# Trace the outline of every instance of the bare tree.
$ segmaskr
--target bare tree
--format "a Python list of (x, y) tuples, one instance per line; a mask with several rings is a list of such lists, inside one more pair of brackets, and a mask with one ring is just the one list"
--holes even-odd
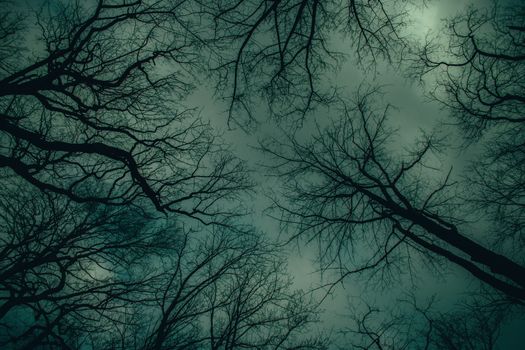
[(292, 292), (290, 282), (283, 268), (283, 261), (278, 258), (275, 248), (253, 235), (243, 237), (217, 232), (213, 237), (193, 247), (189, 241), (184, 253), (180, 254), (169, 278), (169, 282), (158, 290), (162, 295), (159, 305), (160, 309), (154, 315), (154, 322), (148, 321), (153, 326), (146, 341), (146, 349), (185, 348), (192, 346), (196, 348), (227, 349), (243, 348), (272, 349), (288, 348), (307, 349), (322, 349), (327, 345), (326, 340), (320, 337), (306, 334), (307, 326), (316, 321), (316, 307), (312, 301), (308, 302), (307, 296), (298, 291)]
[(525, 34), (524, 5), (518, 3), (506, 6), (496, 5), (490, 10), (471, 7), (467, 12), (448, 20), (445, 40), (449, 46), (442, 46), (439, 40), (428, 40), (420, 52), (421, 73), (426, 74), (432, 71), (439, 73), (438, 84), (433, 96), (448, 108), (469, 137), (478, 137), (486, 130), (496, 126), (502, 126), (522, 128), (525, 98), (523, 94), (525, 70), (525, 47), (523, 43)]
[(319, 130), (311, 142), (302, 142), (292, 136), (285, 142), (269, 142), (262, 148), (275, 157), (277, 163), (271, 167), (285, 179), (285, 196), (288, 202), (276, 201), (276, 207), (281, 211), (283, 224), (294, 231), (294, 236), (319, 241), (326, 266), (336, 266), (343, 278), (350, 274), (368, 271), (375, 274), (395, 271), (410, 272), (415, 253), (424, 258), (437, 257), (461, 267), (482, 282), (521, 304), (525, 297), (525, 267), (503, 250), (488, 247), (481, 234), (475, 234), (481, 229), (465, 225), (466, 213), (460, 209), (462, 203), (454, 188), (455, 184), (448, 174), (432, 171), (431, 154), (439, 145), (439, 140), (431, 134), (423, 139), (415, 150), (404, 156), (396, 159), (391, 131), (386, 124), (389, 106), (382, 108), (374, 98), (374, 91), (366, 91), (351, 105), (344, 104), (341, 119), (333, 126)]
[(138, 273), (137, 266), (145, 263), (159, 255), (169, 254), (176, 244), (176, 236), (173, 231), (170, 238), (160, 227), (154, 229), (140, 211), (130, 208), (114, 207), (110, 208), (95, 204), (79, 205), (54, 194), (44, 195), (34, 191), (20, 191), (20, 183), (2, 190), (0, 206), (0, 341), (3, 347), (30, 349), (46, 346), (50, 348), (72, 348), (81, 346), (82, 338), (87, 336), (96, 337), (112, 330), (126, 313), (126, 305), (143, 302), (155, 273), (145, 270)]
[(388, 316), (382, 315), (381, 311), (377, 308), (367, 305), (365, 311), (360, 315), (354, 310), (351, 319), (352, 326), (343, 328), (341, 334), (344, 343), (351, 344), (356, 349), (375, 349), (379, 350), (388, 349), (403, 349), (414, 348), (415, 340), (408, 336), (405, 327), (412, 331), (407, 323), (407, 318), (403, 315), (389, 314)]
[[(1, 258), (0, 322), (2, 346), (21, 348), (140, 348), (144, 349), (253, 347), (260, 348), (324, 348), (324, 338), (304, 335), (305, 329), (316, 320), (316, 307), (301, 291), (294, 292), (276, 248), (231, 219), (245, 213), (236, 199), (251, 187), (244, 164), (233, 157), (213, 134), (211, 128), (182, 103), (191, 90), (195, 72), (202, 69), (200, 52), (208, 44), (201, 36), (203, 15), (195, 1), (149, 1), (117, 2), (100, 0), (86, 3), (49, 2), (32, 16), (26, 16), (25, 9), (7, 1), (0, 28), (1, 54), (0, 73), (0, 162), (3, 191), (0, 216)], [(167, 216), (164, 220), (145, 214), (147, 202)], [(184, 216), (196, 219), (188, 227)], [(202, 229), (212, 223), (213, 230)]]
[[(314, 108), (316, 104), (329, 102), (332, 93), (323, 78), (325, 73), (340, 62), (343, 56), (332, 48), (334, 39), (341, 31), (345, 33), (360, 62), (369, 58), (375, 63), (379, 58), (391, 60), (407, 45), (401, 30), (405, 24), (405, 2), (376, 1), (355, 1), (281, 0), (277, 1), (257, 0), (222, 0), (213, 2), (203, 2), (204, 12), (208, 14), (213, 25), (217, 48), (221, 55), (216, 56), (217, 62), (211, 67), (219, 76), (218, 91), (222, 91), (229, 104), (229, 121), (242, 125), (256, 121), (253, 114), (255, 97), (263, 96), (269, 104), (271, 112), (279, 117), (290, 116), (301, 119), (307, 111)], [(243, 119), (243, 115), (248, 115), (248, 120)], [(233, 54), (222, 54), (228, 50)]]
[(477, 305), (465, 305), (454, 311), (447, 313), (437, 312), (434, 298), (422, 306), (417, 303), (413, 295), (406, 299), (398, 301), (397, 307), (387, 312), (368, 306), (361, 315), (353, 315), (353, 324), (342, 332), (343, 338), (353, 345), (357, 349), (388, 349), (392, 350), (411, 349), (424, 349), (473, 350), (480, 349), (487, 350), (498, 349), (497, 344), (502, 326), (508, 313), (503, 309), (486, 309)]
[(10, 2), (2, 3), (6, 8), (0, 33), (2, 62), (0, 68), (0, 115), (1, 121), (0, 165), (41, 190), (65, 195), (77, 202), (96, 202), (123, 206), (144, 197), (160, 211), (181, 213), (207, 223), (235, 213), (224, 208), (219, 212), (215, 204), (249, 187), (242, 164), (222, 148), (207, 124), (199, 120), (182, 102), (192, 88), (192, 73), (199, 64), (199, 27), (193, 25), (192, 9), (188, 1), (140, 1), (117, 3), (108, 1), (80, 4), (51, 2), (34, 15), (21, 20), (20, 9)]
[[(390, 56), (397, 44), (404, 45), (399, 32), (404, 23), (404, 12), (384, 1), (321, 2), (317, 1), (225, 1), (211, 3), (186, 0), (174, 1), (140, 0), (122, 3), (102, 0), (83, 4), (50, 2), (33, 15), (24, 17), (27, 11), (7, 1), (0, 31), (1, 56), (0, 73), (0, 112), (2, 141), (0, 145), (0, 165), (42, 190), (63, 194), (78, 202), (93, 201), (109, 204), (127, 204), (144, 197), (160, 211), (176, 212), (210, 223), (219, 213), (213, 210), (217, 202), (247, 188), (242, 164), (221, 149), (206, 124), (195, 117), (194, 112), (183, 104), (199, 72), (211, 70), (219, 73), (218, 91), (224, 91), (230, 102), (230, 120), (235, 109), (252, 110), (250, 99), (263, 90), (277, 114), (304, 114), (314, 102), (328, 99), (320, 87), (322, 72), (337, 61), (328, 44), (328, 35), (342, 28), (352, 36), (354, 46), (359, 55)], [(97, 193), (87, 193), (87, 188), (97, 188)], [(233, 48), (234, 55), (229, 55), (225, 48)]]
[(525, 65), (525, 8), (523, 4), (502, 2), (488, 9), (469, 8), (465, 13), (448, 20), (445, 40), (447, 47), (440, 45), (440, 41), (428, 41), (420, 53), (421, 73), (437, 72), (440, 76), (432, 96), (444, 105), (452, 115), (452, 120), (460, 125), (469, 143), (476, 143), (484, 148), (481, 158), (473, 162), (467, 179), (476, 195), (471, 194), (468, 199), (475, 210), (490, 218), (494, 225), (494, 240), (492, 244), (513, 246), (518, 256), (524, 247), (525, 237), (523, 232), (524, 222), (523, 208), (525, 204), (523, 189), (525, 184), (523, 177), (525, 161), (524, 155), (525, 135), (524, 125), (525, 101), (524, 89)]
[(31, 194), (20, 195), (15, 187), (11, 192), (4, 191), (2, 198), (0, 261), (0, 341), (2, 346), (20, 349), (49, 348), (145, 349), (230, 348), (245, 347), (280, 349), (294, 346), (298, 348), (323, 349), (327, 339), (305, 333), (317, 320), (317, 307), (302, 291), (293, 291), (278, 248), (265, 242), (260, 234), (222, 229), (212, 232), (184, 230), (167, 221), (144, 217), (140, 211), (125, 207), (109, 207), (97, 204), (77, 204), (58, 195)]

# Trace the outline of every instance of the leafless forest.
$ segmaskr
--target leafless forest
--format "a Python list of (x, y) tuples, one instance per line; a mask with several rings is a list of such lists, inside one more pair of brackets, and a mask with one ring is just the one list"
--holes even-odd
[(0, 349), (291, 349), (416, 349), (435, 350), (520, 349), (525, 339), (525, 78), (525, 3), (520, 1), (314, 0), (0, 0)]

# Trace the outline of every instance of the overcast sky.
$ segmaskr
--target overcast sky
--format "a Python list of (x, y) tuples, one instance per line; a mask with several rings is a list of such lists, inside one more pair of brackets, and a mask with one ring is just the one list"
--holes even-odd
[[(436, 103), (425, 97), (430, 81), (423, 86), (406, 78), (403, 70), (381, 62), (375, 71), (364, 71), (357, 63), (351, 48), (343, 40), (332, 42), (335, 48), (347, 54), (348, 58), (339, 71), (326, 73), (324, 84), (338, 86), (344, 94), (352, 95), (361, 83), (373, 85), (384, 85), (384, 99), (398, 108), (391, 113), (390, 124), (398, 130), (399, 151), (411, 145), (421, 134), (421, 130), (429, 131), (442, 125), (447, 119), (447, 113)], [(412, 283), (404, 283), (408, 276), (401, 277), (399, 284), (392, 288), (372, 290), (360, 281), (346, 279), (324, 303), (323, 327), (329, 331), (336, 331), (348, 321), (347, 310), (353, 303), (358, 307), (364, 301), (382, 306), (391, 304), (408, 292), (413, 292), (423, 300), (434, 294), (439, 296), (438, 308), (454, 308), (456, 302), (462, 299), (468, 291), (475, 287), (470, 277), (465, 271), (449, 266), (447, 273), (439, 277), (433, 274), (423, 272), (414, 283), (415, 290), (411, 290)], [(226, 142), (230, 143), (235, 153), (248, 162), (260, 184), (259, 189), (249, 200), (254, 210), (253, 223), (273, 239), (285, 239), (277, 221), (269, 217), (265, 210), (271, 203), (265, 195), (278, 187), (279, 179), (268, 177), (260, 165), (270, 162), (265, 155), (256, 149), (259, 140), (279, 134), (279, 125), (267, 119), (263, 108), (256, 117), (262, 124), (250, 134), (238, 128), (231, 130), (226, 127), (226, 105), (213, 96), (212, 87), (202, 84), (186, 103), (200, 109), (202, 117), (209, 120), (217, 131), (221, 131)], [(458, 13), (471, 4), (484, 7), (491, 1), (436, 0), (428, 2), (427, 6), (409, 6), (409, 17), (412, 23), (406, 30), (415, 39), (423, 40), (427, 34), (438, 35), (443, 25), (442, 20)], [(318, 272), (319, 266), (315, 263), (316, 253), (315, 244), (305, 246), (298, 243), (289, 245), (289, 270), (298, 288), (310, 288), (322, 283)], [(453, 165), (454, 174), (461, 174), (468, 159), (476, 154), (476, 149), (465, 152), (453, 147), (440, 160), (444, 173)], [(504, 328), (501, 340), (501, 349), (521, 349), (525, 341), (525, 334), (517, 329), (525, 329), (525, 322), (518, 321)], [(321, 112), (315, 112), (304, 124), (307, 133), (315, 120), (326, 123), (329, 118)], [(450, 145), (460, 144), (452, 128), (444, 132), (449, 134)], [(40, 1), (30, 1), (31, 7)], [(328, 280), (334, 277), (326, 276)]]
[[(338, 86), (350, 96), (361, 83), (385, 85), (385, 101), (397, 106), (390, 119), (391, 125), (398, 129), (399, 145), (400, 149), (410, 146), (421, 134), (421, 130), (429, 131), (437, 127), (443, 128), (442, 123), (447, 121), (448, 114), (436, 103), (425, 97), (426, 91), (433, 82), (427, 80), (425, 86), (407, 79), (401, 69), (384, 64), (379, 64), (375, 72), (365, 71), (357, 65), (352, 56), (352, 49), (342, 41), (333, 43), (337, 49), (348, 54), (349, 58), (337, 72), (326, 74), (325, 84)], [(422, 301), (436, 293), (439, 299), (436, 305), (441, 312), (449, 308), (455, 308), (458, 301), (463, 300), (468, 291), (475, 287), (473, 281), (465, 271), (449, 266), (445, 275), (439, 276), (423, 272), (415, 283), (415, 290), (410, 290), (411, 283), (400, 284), (386, 290), (372, 291), (362, 283), (351, 279), (345, 280), (324, 303), (323, 327), (333, 332), (348, 322), (348, 306), (362, 306), (363, 301), (374, 304), (388, 305), (405, 296), (407, 292), (414, 292)], [(279, 237), (281, 233), (277, 222), (266, 215), (264, 210), (271, 203), (263, 195), (270, 190), (278, 187), (278, 179), (267, 177), (258, 165), (269, 162), (263, 154), (255, 149), (258, 141), (268, 136), (279, 134), (278, 125), (267, 119), (262, 109), (257, 117), (261, 124), (253, 133), (247, 133), (239, 129), (230, 130), (225, 126), (226, 116), (224, 112), (227, 106), (214, 98), (209, 87), (201, 87), (191, 98), (202, 110), (203, 117), (209, 118), (217, 130), (223, 130), (226, 141), (232, 144), (237, 155), (249, 162), (253, 169), (257, 169), (257, 178), (261, 183), (260, 192), (251, 199), (255, 214), (255, 224), (272, 237)], [(425, 6), (411, 6), (409, 15), (412, 22), (408, 29), (411, 36), (422, 41), (426, 35), (438, 35), (443, 25), (442, 20), (457, 14), (470, 5), (485, 6), (491, 2), (485, 1), (444, 0), (430, 2)], [(305, 288), (321, 284), (320, 275), (315, 272), (320, 267), (315, 263), (316, 251), (316, 244), (308, 245), (294, 244), (290, 246), (289, 269), (298, 287)], [(476, 155), (476, 148), (465, 151), (452, 147), (440, 160), (444, 173), (452, 166), (455, 175), (461, 175), (469, 158)], [(517, 330), (525, 328), (525, 322), (521, 320), (503, 328), (500, 344), (501, 349), (521, 349), (525, 341), (525, 335)], [(312, 120), (324, 121), (327, 117), (318, 112), (308, 116), (309, 120), (304, 123), (304, 129), (313, 126)], [(445, 132), (451, 145), (457, 146), (461, 144), (454, 129), (451, 128)]]

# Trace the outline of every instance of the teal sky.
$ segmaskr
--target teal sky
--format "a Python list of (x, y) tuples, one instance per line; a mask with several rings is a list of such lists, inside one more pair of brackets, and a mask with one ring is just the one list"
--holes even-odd
[[(341, 94), (351, 96), (360, 84), (384, 86), (384, 101), (392, 104), (397, 108), (392, 112), (389, 122), (391, 126), (398, 130), (395, 143), (392, 148), (392, 153), (401, 153), (412, 145), (424, 131), (440, 130), (450, 147), (434, 161), (439, 171), (434, 171), (431, 176), (441, 177), (452, 167), (452, 177), (464, 176), (469, 161), (478, 155), (479, 149), (473, 146), (466, 150), (462, 146), (461, 138), (456, 129), (443, 125), (450, 121), (448, 113), (436, 102), (428, 99), (428, 91), (436, 77), (428, 74), (423, 83), (409, 79), (404, 72), (410, 69), (408, 62), (403, 62), (400, 69), (380, 60), (373, 71), (364, 69), (356, 63), (355, 53), (345, 40), (332, 40), (333, 48), (348, 55), (339, 70), (326, 72), (322, 80), (322, 85), (338, 87)], [(334, 334), (349, 323), (348, 315), (352, 309), (362, 310), (365, 302), (387, 309), (411, 292), (423, 302), (434, 295), (438, 296), (434, 310), (445, 313), (459, 308), (459, 303), (465, 301), (469, 292), (477, 290), (478, 284), (463, 270), (449, 265), (440, 276), (423, 266), (418, 266), (415, 280), (406, 275), (401, 275), (394, 285), (383, 288), (375, 288), (365, 284), (362, 280), (349, 278), (335, 288), (330, 296), (326, 298), (322, 306), (324, 310), (319, 327), (328, 333)], [(204, 79), (185, 104), (198, 109), (202, 118), (208, 121), (221, 136), (237, 156), (247, 162), (258, 185), (256, 191), (246, 199), (254, 212), (249, 221), (273, 240), (286, 240), (287, 235), (276, 220), (271, 217), (267, 209), (272, 204), (269, 195), (279, 196), (279, 179), (268, 175), (264, 167), (271, 162), (268, 156), (257, 149), (259, 141), (282, 134), (283, 125), (267, 119), (267, 110), (261, 105), (255, 116), (259, 123), (257, 128), (248, 132), (235, 127), (231, 129), (227, 127), (227, 104), (217, 98), (210, 85)], [(443, 20), (460, 12), (470, 6), (481, 7), (491, 5), (491, 1), (431, 0), (424, 7), (418, 4), (408, 6), (408, 18), (410, 22), (405, 33), (417, 42), (423, 40), (426, 35), (439, 36), (443, 27)], [(337, 277), (329, 274), (321, 276), (317, 259), (317, 247), (314, 241), (310, 244), (295, 241), (287, 247), (289, 271), (297, 288), (314, 288)], [(503, 327), (498, 345), (501, 350), (521, 350), (525, 341), (525, 315), (518, 316)], [(313, 132), (315, 123), (328, 126), (338, 116), (322, 108), (308, 115), (299, 133), (307, 135)], [(43, 0), (25, 0), (30, 7), (38, 6)], [(324, 295), (325, 289), (315, 293), (318, 298)], [(344, 339), (340, 345), (344, 348)]]
[[(474, 145), (465, 151), (457, 130), (442, 125), (450, 121), (447, 112), (437, 103), (428, 99), (427, 93), (435, 77), (428, 75), (423, 85), (406, 77), (403, 70), (380, 61), (375, 67), (375, 71), (365, 70), (357, 65), (352, 50), (344, 40), (333, 42), (334, 49), (349, 55), (339, 70), (327, 73), (322, 82), (328, 86), (337, 85), (343, 93), (352, 94), (361, 83), (372, 85), (384, 85), (384, 100), (391, 103), (397, 108), (390, 117), (390, 124), (398, 130), (395, 152), (401, 152), (412, 145), (423, 131), (441, 130), (451, 147), (435, 161), (441, 170), (432, 176), (442, 176), (452, 167), (454, 176), (463, 176), (469, 160), (480, 152)], [(413, 293), (423, 302), (434, 295), (438, 298), (434, 308), (440, 313), (458, 309), (458, 303), (463, 302), (469, 291), (477, 288), (473, 280), (465, 271), (450, 265), (440, 277), (422, 267), (415, 281), (406, 276), (400, 278), (400, 283), (388, 288), (375, 290), (359, 281), (347, 279), (326, 298), (323, 307), (326, 311), (322, 317), (322, 327), (332, 333), (345, 326), (351, 309), (362, 307), (364, 302), (389, 308), (408, 293)], [(267, 120), (264, 107), (258, 110), (259, 127), (249, 134), (237, 128), (229, 129), (225, 126), (227, 105), (216, 99), (208, 88), (201, 88), (189, 99), (202, 109), (202, 116), (208, 118), (217, 130), (222, 130), (224, 139), (231, 143), (236, 154), (247, 161), (255, 171), (255, 175), (260, 184), (259, 192), (250, 200), (254, 210), (255, 223), (271, 237), (286, 238), (276, 221), (267, 216), (264, 210), (271, 204), (264, 195), (278, 187), (278, 179), (267, 176), (259, 165), (270, 162), (265, 155), (257, 150), (258, 141), (279, 133), (280, 125)], [(469, 6), (483, 7), (489, 5), (490, 1), (443, 0), (439, 1), (430, 1), (424, 6), (417, 5), (409, 6), (409, 19), (412, 23), (406, 28), (406, 33), (415, 40), (422, 41), (427, 35), (439, 37), (443, 28), (443, 20), (458, 14)], [(304, 288), (315, 287), (334, 278), (328, 274), (321, 278), (318, 272), (319, 266), (316, 262), (317, 250), (315, 243), (307, 245), (296, 242), (289, 247), (290, 253), (288, 267), (297, 287)], [(502, 328), (498, 348), (504, 350), (521, 350), (525, 341), (525, 334), (519, 330), (525, 329), (525, 317), (519, 317)], [(323, 126), (331, 118), (319, 111), (309, 114), (301, 132), (308, 134), (316, 121)]]

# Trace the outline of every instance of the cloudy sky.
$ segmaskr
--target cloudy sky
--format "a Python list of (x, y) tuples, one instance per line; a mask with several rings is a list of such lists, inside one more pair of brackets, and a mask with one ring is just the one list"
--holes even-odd
[[(422, 82), (408, 78), (406, 72), (410, 70), (410, 61), (404, 62), (398, 67), (379, 60), (373, 69), (359, 65), (355, 53), (343, 36), (331, 40), (332, 49), (346, 54), (346, 59), (338, 70), (326, 72), (322, 80), (323, 86), (337, 86), (341, 95), (352, 96), (360, 85), (381, 85), (384, 93), (382, 102), (394, 105), (389, 121), (390, 125), (397, 130), (394, 154), (409, 148), (424, 132), (440, 130), (449, 145), (447, 151), (435, 159), (437, 170), (432, 175), (440, 178), (452, 167), (452, 176), (460, 177), (466, 173), (468, 161), (477, 155), (479, 150), (475, 146), (465, 149), (456, 129), (446, 125), (450, 120), (447, 112), (436, 102), (427, 97), (436, 77), (429, 73)], [(319, 328), (338, 339), (338, 331), (350, 324), (349, 315), (353, 312), (361, 312), (366, 303), (387, 309), (394, 306), (411, 293), (423, 303), (434, 295), (438, 296), (434, 310), (441, 312), (458, 309), (458, 302), (463, 302), (468, 294), (479, 287), (464, 270), (449, 265), (439, 276), (422, 265), (415, 276), (402, 275), (393, 284), (386, 287), (366, 284), (362, 279), (350, 277), (338, 284), (324, 300), (322, 307), (325, 311)], [(289, 237), (268, 209), (271, 205), (271, 196), (279, 196), (280, 179), (269, 175), (265, 167), (273, 161), (258, 149), (259, 142), (270, 137), (282, 137), (284, 126), (267, 118), (267, 109), (261, 108), (255, 116), (260, 126), (248, 132), (239, 128), (227, 126), (227, 103), (219, 99), (214, 93), (212, 84), (203, 80), (185, 104), (199, 109), (201, 117), (209, 121), (213, 127), (231, 147), (236, 155), (247, 162), (258, 184), (256, 192), (246, 199), (253, 211), (250, 221), (273, 241), (279, 240), (284, 241)], [(427, 35), (439, 38), (443, 28), (443, 20), (464, 11), (468, 6), (484, 7), (492, 3), (487, 0), (430, 0), (424, 5), (416, 4), (408, 5), (408, 25), (405, 33), (416, 41), (423, 41)], [(336, 279), (336, 275), (320, 274), (315, 241), (308, 245), (301, 241), (294, 241), (286, 247), (289, 256), (288, 267), (297, 288), (311, 289)], [(500, 349), (520, 349), (525, 342), (525, 333), (517, 331), (525, 328), (525, 317), (518, 318), (503, 327), (500, 342)], [(315, 124), (328, 125), (339, 117), (321, 108), (307, 116), (299, 133), (306, 135), (313, 133)], [(324, 297), (327, 290), (323, 288), (314, 292), (317, 299)], [(37, 7), (42, 1), (33, 0), (26, 3), (31, 7)], [(339, 343), (344, 345), (344, 339)]]
[[(373, 71), (359, 66), (352, 49), (343, 39), (333, 43), (335, 49), (348, 55), (340, 70), (326, 73), (323, 84), (335, 86), (350, 96), (360, 84), (383, 85), (384, 100), (396, 107), (389, 121), (392, 126), (397, 129), (399, 152), (408, 147), (425, 131), (440, 129), (451, 147), (438, 159), (440, 170), (435, 176), (441, 176), (453, 167), (453, 176), (463, 176), (468, 162), (479, 150), (474, 146), (465, 150), (456, 129), (444, 125), (451, 120), (446, 111), (437, 103), (428, 99), (428, 93), (436, 76), (428, 75), (423, 82), (411, 80), (403, 73), (411, 68), (405, 66), (401, 69), (380, 61)], [(422, 268), (416, 280), (409, 281), (407, 276), (400, 278), (400, 283), (387, 289), (374, 290), (357, 280), (345, 279), (324, 302), (323, 328), (332, 333), (349, 324), (349, 315), (355, 307), (358, 311), (365, 302), (386, 307), (395, 305), (398, 299), (406, 298), (407, 293), (413, 293), (424, 302), (434, 295), (439, 296), (434, 308), (440, 312), (457, 309), (458, 303), (464, 301), (468, 291), (476, 287), (472, 279), (464, 270), (450, 266), (439, 276)], [(209, 87), (202, 87), (190, 99), (202, 108), (202, 116), (207, 117), (217, 130), (222, 130), (225, 140), (231, 144), (237, 155), (246, 160), (256, 172), (256, 177), (260, 183), (259, 192), (249, 201), (253, 204), (256, 226), (264, 230), (271, 237), (286, 239), (277, 221), (272, 219), (265, 210), (271, 203), (265, 195), (279, 186), (278, 179), (266, 175), (263, 165), (272, 161), (256, 148), (260, 140), (280, 134), (280, 125), (267, 120), (264, 109), (257, 115), (260, 125), (255, 131), (248, 133), (237, 128), (230, 129), (225, 126), (227, 105), (216, 99)], [(409, 7), (410, 24), (406, 32), (415, 40), (423, 41), (426, 36), (440, 37), (444, 24), (443, 20), (458, 14), (469, 6), (483, 7), (490, 5), (490, 1), (443, 0), (439, 1), (429, 1), (426, 6), (416, 5)], [(321, 278), (316, 260), (317, 253), (315, 243), (308, 245), (297, 242), (289, 246), (289, 270), (299, 288), (315, 287), (335, 277), (328, 275)], [(501, 349), (520, 349), (525, 342), (525, 335), (517, 330), (525, 328), (525, 319), (518, 319), (503, 327), (499, 344)], [(322, 124), (328, 119), (321, 111), (308, 116), (309, 120), (304, 123), (302, 132), (308, 133), (313, 126), (313, 119)], [(324, 288), (317, 295), (324, 295)]]

